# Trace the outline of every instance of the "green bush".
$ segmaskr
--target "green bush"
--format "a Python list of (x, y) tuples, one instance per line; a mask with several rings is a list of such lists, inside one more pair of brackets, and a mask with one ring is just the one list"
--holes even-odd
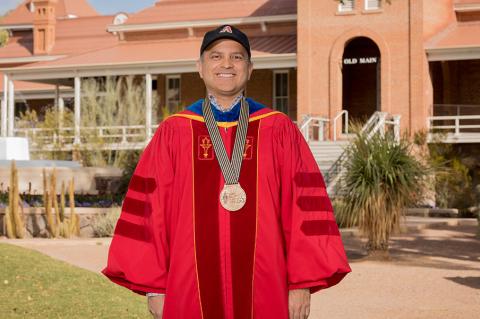
[(106, 214), (98, 215), (95, 217), (91, 225), (93, 229), (94, 237), (109, 237), (113, 236), (113, 235), (117, 221), (120, 217), (121, 209), (120, 207), (114, 207), (109, 210)]
[(412, 143), (404, 136), (399, 142), (395, 141), (393, 134), (387, 133), (383, 136), (376, 134), (370, 139), (356, 128), (355, 138), (347, 149), (348, 159), (345, 163), (346, 172), (342, 180), (342, 193), (341, 204), (337, 204), (337, 222), (344, 227), (350, 227), (356, 225), (368, 238), (367, 248), (368, 252), (379, 251), (388, 251), (388, 241), (391, 234), (399, 228), (400, 219), (406, 208), (421, 200), (426, 184), (425, 179), (428, 169), (412, 153)]
[(429, 159), (430, 165), (435, 169), (435, 184), (436, 206), (442, 208), (455, 208), (464, 211), (475, 204), (474, 193), (472, 189), (472, 180), (468, 167), (462, 163), (461, 156), (456, 152), (454, 147), (450, 144), (442, 143), (433, 143), (428, 145), (429, 153)]

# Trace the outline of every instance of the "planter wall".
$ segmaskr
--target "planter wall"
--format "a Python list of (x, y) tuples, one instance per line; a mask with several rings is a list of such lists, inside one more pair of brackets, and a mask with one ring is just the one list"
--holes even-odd
[[(24, 222), (27, 228), (26, 237), (48, 237), (48, 232), (46, 228), (46, 216), (43, 208), (24, 208)], [(80, 208), (75, 208), (75, 213), (79, 216), (80, 222), (80, 237), (93, 237), (93, 229), (91, 225), (93, 220), (96, 216), (108, 213), (112, 208), (86, 208), (82, 207)], [(0, 236), (6, 236), (5, 226), (4, 224), (5, 208), (0, 208)], [(66, 212), (66, 216), (69, 217), (69, 210), (67, 207)]]

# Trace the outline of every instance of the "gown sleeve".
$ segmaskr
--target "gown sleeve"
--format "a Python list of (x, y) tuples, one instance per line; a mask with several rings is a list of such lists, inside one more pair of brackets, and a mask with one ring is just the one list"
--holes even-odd
[(349, 266), (330, 200), (328, 196), (322, 175), (310, 149), (299, 129), (288, 117), (283, 116), (277, 128), (279, 133), (278, 140), (280, 144), (281, 160), (280, 178), (281, 184), (281, 207), (282, 225), (286, 246), (288, 281), (289, 289), (309, 288), (311, 293), (333, 286), (342, 280), (351, 270)]
[(120, 217), (116, 225), (109, 252), (107, 265), (102, 273), (115, 283), (143, 295), (147, 293), (165, 293), (166, 281), (168, 273), (169, 257), (169, 250), (167, 241), (166, 212), (169, 208), (169, 202), (174, 174), (172, 162), (171, 147), (172, 131), (164, 121), (159, 127), (141, 156), (129, 184), (127, 192), (123, 202)]

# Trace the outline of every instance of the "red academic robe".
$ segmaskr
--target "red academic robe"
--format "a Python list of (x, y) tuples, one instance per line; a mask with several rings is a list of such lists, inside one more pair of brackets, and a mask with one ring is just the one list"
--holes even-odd
[[(245, 206), (237, 212), (226, 211), (220, 204), (219, 197), (224, 182), (203, 117), (189, 111), (184, 111), (163, 121), (141, 157), (129, 186), (109, 252), (108, 265), (102, 272), (114, 282), (138, 293), (155, 292), (165, 293), (164, 319), (288, 319), (288, 289), (309, 288), (312, 293), (336, 284), (350, 271), (341, 238), (321, 173), (308, 146), (296, 125), (284, 114), (264, 108), (250, 115), (246, 144), (239, 182), (248, 195)], [(229, 156), (232, 152), (237, 122), (217, 122)]]

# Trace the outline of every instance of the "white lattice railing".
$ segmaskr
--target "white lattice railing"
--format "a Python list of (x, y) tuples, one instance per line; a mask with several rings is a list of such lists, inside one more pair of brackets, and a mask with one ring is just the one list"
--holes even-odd
[[(34, 128), (15, 128), (15, 136), (29, 138), (30, 148), (34, 151), (41, 149), (44, 150), (63, 150), (67, 151), (79, 146), (86, 147), (92, 145), (106, 149), (139, 149), (144, 147), (148, 141), (146, 127), (143, 125), (133, 125), (129, 126), (110, 126), (80, 127), (80, 143), (75, 143), (75, 129), (71, 127), (60, 128), (56, 129)], [(158, 126), (152, 126), (151, 136)]]
[(307, 142), (323, 141), (327, 140), (328, 133), (331, 127), (333, 127), (333, 141), (337, 141), (337, 129), (338, 121), (343, 121), (343, 123), (339, 123), (343, 126), (342, 131), (343, 134), (348, 134), (349, 118), (347, 110), (342, 110), (331, 120), (327, 118), (318, 116), (306, 115), (300, 126), (300, 130), (305, 138)]
[(327, 124), (328, 124), (330, 120), (326, 118), (318, 116), (314, 116), (306, 115), (299, 128), (307, 142), (316, 141), (323, 141), (326, 135), (326, 131), (328, 128)]
[(429, 135), (429, 141), (432, 142), (457, 143), (476, 143), (480, 142), (480, 115), (458, 115), (456, 116), (437, 116), (429, 117), (427, 123)]

